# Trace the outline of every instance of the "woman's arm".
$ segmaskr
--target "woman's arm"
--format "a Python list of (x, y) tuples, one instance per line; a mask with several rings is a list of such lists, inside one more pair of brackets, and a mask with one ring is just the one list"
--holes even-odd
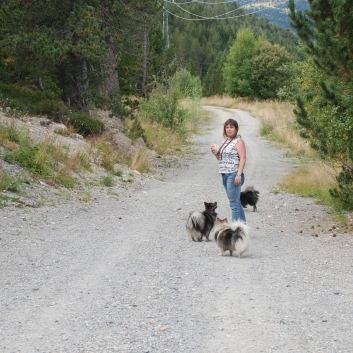
[(214, 154), (217, 159), (219, 160), (218, 148), (215, 149), (213, 144), (211, 147), (211, 151), (213, 155)]
[(239, 140), (236, 145), (235, 147), (238, 153), (239, 157), (239, 164), (237, 174), (235, 180), (235, 185), (239, 185), (241, 182), (241, 175), (243, 172), (245, 167), (246, 159), (246, 150), (245, 145), (243, 140)]

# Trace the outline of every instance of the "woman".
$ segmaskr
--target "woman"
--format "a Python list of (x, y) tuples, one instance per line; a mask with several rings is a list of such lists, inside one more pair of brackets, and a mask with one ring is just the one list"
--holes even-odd
[(237, 121), (233, 119), (229, 119), (224, 123), (223, 134), (225, 139), (219, 149), (218, 149), (216, 144), (211, 146), (211, 152), (215, 155), (219, 162), (219, 172), (222, 176), (222, 181), (229, 200), (232, 213), (232, 220), (235, 221), (240, 220), (246, 223), (245, 213), (240, 201), (240, 197), (241, 187), (244, 182), (244, 170), (246, 159), (246, 150), (244, 142), (238, 134), (239, 129)]

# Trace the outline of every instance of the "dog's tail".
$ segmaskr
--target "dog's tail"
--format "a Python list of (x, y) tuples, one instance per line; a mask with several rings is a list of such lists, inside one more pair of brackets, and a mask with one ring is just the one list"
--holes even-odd
[(204, 227), (205, 222), (205, 218), (203, 214), (199, 212), (191, 212), (189, 215), (186, 226), (187, 232), (190, 237), (193, 241), (199, 240), (200, 236), (202, 237), (202, 230)]
[(249, 186), (251, 187), (247, 187), (244, 191), (244, 193), (251, 192), (257, 194), (261, 193), (253, 188), (255, 187)]
[(224, 242), (231, 242), (232, 237), (234, 232), (233, 231), (233, 230), (228, 227), (226, 228), (220, 229), (219, 231), (215, 233), (215, 241)]
[(229, 226), (232, 231), (232, 240), (235, 244), (235, 247), (237, 251), (241, 254), (249, 247), (250, 241), (249, 230), (248, 226), (241, 221), (237, 220), (239, 221), (232, 222)]

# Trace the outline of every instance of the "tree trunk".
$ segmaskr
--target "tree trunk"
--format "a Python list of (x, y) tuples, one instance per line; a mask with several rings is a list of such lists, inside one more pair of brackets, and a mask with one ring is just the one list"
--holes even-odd
[(141, 93), (144, 97), (146, 94), (145, 89), (147, 77), (147, 70), (148, 52), (148, 27), (146, 22), (145, 21), (144, 28), (144, 52), (143, 69), (143, 73), (142, 86)]
[(85, 61), (72, 55), (71, 58), (72, 59), (71, 64), (73, 64), (74, 69), (71, 73), (69, 77), (69, 82), (68, 101), (69, 105), (76, 108), (80, 111), (85, 112), (89, 112), (89, 101), (87, 96), (88, 92), (88, 85), (87, 64)]
[(117, 65), (113, 49), (111, 48), (110, 47), (108, 54), (107, 59), (103, 67), (103, 73), (106, 77), (105, 81), (103, 85), (104, 93), (107, 96), (115, 92), (119, 92), (120, 90), (119, 78), (118, 74)]

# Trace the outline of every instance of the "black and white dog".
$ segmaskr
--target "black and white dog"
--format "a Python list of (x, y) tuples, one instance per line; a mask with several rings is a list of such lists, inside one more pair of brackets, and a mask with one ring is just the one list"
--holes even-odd
[(187, 232), (190, 237), (193, 241), (202, 241), (203, 236), (205, 235), (206, 241), (210, 241), (209, 236), (210, 232), (214, 225), (217, 215), (215, 211), (217, 207), (217, 202), (210, 203), (204, 202), (205, 208), (204, 212), (191, 212), (189, 215), (186, 226)]

